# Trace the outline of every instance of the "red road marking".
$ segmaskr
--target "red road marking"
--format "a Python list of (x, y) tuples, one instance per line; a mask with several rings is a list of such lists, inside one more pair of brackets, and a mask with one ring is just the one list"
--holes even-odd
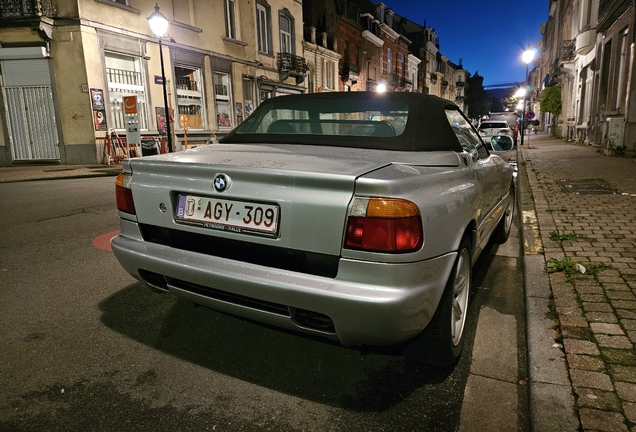
[(100, 249), (108, 251), (112, 251), (110, 240), (114, 237), (120, 234), (119, 230), (103, 234), (95, 238), (92, 242), (93, 246)]

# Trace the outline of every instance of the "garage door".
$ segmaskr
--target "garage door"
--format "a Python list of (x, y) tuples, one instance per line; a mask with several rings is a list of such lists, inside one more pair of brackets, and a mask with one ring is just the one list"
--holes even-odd
[(60, 160), (59, 143), (51, 84), (49, 59), (29, 59), (27, 60), (7, 60), (0, 62), (2, 68), (3, 82), (3, 96), (12, 155), (13, 161), (36, 160)]

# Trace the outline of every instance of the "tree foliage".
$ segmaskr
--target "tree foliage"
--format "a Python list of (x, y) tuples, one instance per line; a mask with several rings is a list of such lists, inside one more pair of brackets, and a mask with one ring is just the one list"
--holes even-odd
[(561, 91), (561, 87), (557, 85), (545, 88), (542, 92), (540, 104), (542, 112), (552, 113), (552, 134), (558, 137), (559, 133), (558, 128), (556, 128), (558, 117), (562, 110)]
[(480, 76), (477, 71), (467, 79), (466, 100), (466, 104), (468, 107), (467, 116), (472, 119), (477, 119), (489, 114), (491, 102), (490, 95), (488, 95), (483, 86), (484, 77)]
[(555, 85), (544, 89), (541, 94), (541, 102), (540, 100), (541, 111), (550, 113), (556, 117), (560, 114), (562, 109), (561, 94), (561, 86)]

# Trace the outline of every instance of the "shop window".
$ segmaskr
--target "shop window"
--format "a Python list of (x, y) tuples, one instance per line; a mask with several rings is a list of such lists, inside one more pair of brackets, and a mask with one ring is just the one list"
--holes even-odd
[(267, 90), (261, 89), (260, 94), (260, 98), (261, 102), (262, 102), (272, 97), (272, 92), (271, 90)]
[(117, 54), (115, 53), (105, 52), (105, 63), (108, 89), (110, 108), (110, 120), (109, 125), (116, 129), (125, 129), (125, 125), (123, 105), (123, 96), (137, 96), (139, 122), (141, 130), (148, 130), (148, 116), (146, 94), (140, 58), (136, 57)]
[(230, 130), (233, 126), (230, 93), (230, 76), (228, 73), (220, 72), (214, 72), (215, 104), (218, 130)]
[(179, 119), (183, 115), (187, 120), (187, 125), (188, 129), (204, 129), (203, 118), (203, 94), (201, 80), (201, 72), (199, 68), (175, 65), (175, 76), (177, 91), (177, 100)]

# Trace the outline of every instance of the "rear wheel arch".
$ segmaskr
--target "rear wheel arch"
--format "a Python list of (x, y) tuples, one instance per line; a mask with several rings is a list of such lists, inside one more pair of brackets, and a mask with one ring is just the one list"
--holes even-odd
[(447, 367), (453, 365), (458, 359), (462, 351), (465, 338), (465, 331), (466, 318), (472, 287), (472, 260), (473, 248), (471, 239), (472, 235), (471, 230), (467, 228), (457, 250), (457, 256), (434, 315), (426, 328), (418, 335), (407, 343), (404, 349), (404, 355), (410, 360), (436, 367)]

